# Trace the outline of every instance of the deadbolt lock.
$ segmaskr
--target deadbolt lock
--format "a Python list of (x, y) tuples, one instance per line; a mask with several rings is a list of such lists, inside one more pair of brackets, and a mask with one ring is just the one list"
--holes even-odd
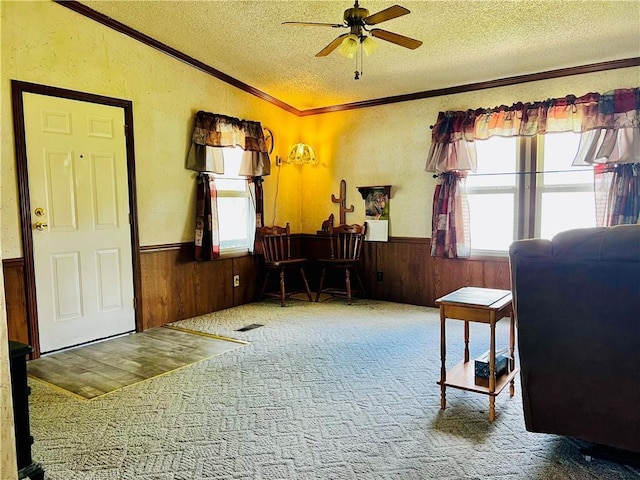
[(34, 228), (39, 231), (46, 231), (48, 228), (48, 224), (44, 222), (40, 221), (39, 221), (34, 224)]
[(39, 207), (34, 210), (34, 214), (39, 217), (43, 216), (45, 215), (45, 211), (44, 208), (40, 207)]

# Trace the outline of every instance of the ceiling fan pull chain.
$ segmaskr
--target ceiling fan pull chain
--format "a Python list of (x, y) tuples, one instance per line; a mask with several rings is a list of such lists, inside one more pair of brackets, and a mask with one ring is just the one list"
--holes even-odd
[[(359, 47), (359, 52), (357, 52), (356, 53), (356, 68), (354, 80), (358, 80), (363, 73), (363, 49), (361, 41)], [(358, 53), (359, 53), (360, 61), (360, 67), (358, 70)]]

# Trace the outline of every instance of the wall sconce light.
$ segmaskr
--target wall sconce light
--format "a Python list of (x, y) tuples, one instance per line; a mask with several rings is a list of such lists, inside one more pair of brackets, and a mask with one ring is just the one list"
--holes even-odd
[(301, 164), (306, 164), (317, 165), (318, 161), (317, 161), (315, 152), (313, 148), (309, 145), (302, 143), (298, 143), (292, 147), (286, 159), (287, 163)]

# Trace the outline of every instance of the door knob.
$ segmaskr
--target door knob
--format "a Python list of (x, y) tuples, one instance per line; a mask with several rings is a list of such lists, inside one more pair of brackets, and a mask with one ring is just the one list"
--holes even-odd
[(48, 228), (48, 224), (44, 222), (40, 221), (39, 221), (34, 224), (34, 228), (39, 231), (46, 231)]

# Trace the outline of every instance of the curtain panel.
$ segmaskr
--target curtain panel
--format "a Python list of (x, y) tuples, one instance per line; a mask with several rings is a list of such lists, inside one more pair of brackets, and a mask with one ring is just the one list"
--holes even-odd
[(624, 224), (634, 224), (639, 223), (640, 217), (640, 164), (605, 165), (599, 165), (595, 166), (594, 180), (596, 207), (596, 220), (597, 226), (608, 226)]
[(255, 222), (256, 228), (254, 239), (253, 252), (255, 254), (263, 254), (260, 233), (261, 229), (264, 225), (264, 202), (263, 179), (262, 177), (254, 177), (255, 191), (255, 212), (256, 218)]
[(434, 195), (432, 218), (432, 228), (431, 255), (436, 256), (450, 258), (468, 257), (470, 253), (470, 240), (469, 229), (464, 227), (465, 222), (468, 223), (469, 211), (465, 184), (466, 176), (465, 172), (447, 172), (440, 176)]
[(244, 150), (241, 167), (240, 174), (249, 177), (270, 175), (270, 160), (262, 127), (259, 122), (244, 120), (213, 113), (200, 111), (196, 114), (191, 146), (187, 160), (187, 168), (201, 172), (205, 171), (220, 174), (224, 173), (223, 160), (223, 147), (239, 147)]
[(200, 172), (197, 177), (196, 210), (195, 243), (195, 261), (207, 261), (219, 258), (220, 252), (217, 200), (217, 193), (215, 185), (214, 176), (207, 173)]
[(256, 179), (262, 177), (250, 177), (248, 180), (248, 184), (250, 195), (249, 207), (248, 214), (250, 223), (248, 231), (247, 245), (249, 254), (255, 254), (256, 232), (256, 222), (258, 219), (258, 214), (259, 206), (257, 202), (258, 189)]

